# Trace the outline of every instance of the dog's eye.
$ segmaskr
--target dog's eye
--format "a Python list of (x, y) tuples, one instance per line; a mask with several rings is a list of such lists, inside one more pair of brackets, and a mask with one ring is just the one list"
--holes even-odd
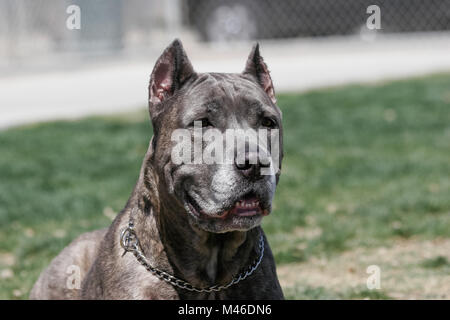
[(194, 126), (195, 122), (201, 122), (201, 123), (202, 128), (212, 127), (212, 125), (208, 118), (203, 118), (201, 119), (196, 120), (190, 124), (192, 125), (190, 126)]
[(261, 122), (262, 126), (270, 128), (275, 128), (276, 126), (276, 122), (270, 118), (268, 117), (264, 117)]
[(202, 124), (202, 126), (203, 128), (212, 126), (212, 125), (208, 118), (203, 118), (202, 120), (201, 118)]

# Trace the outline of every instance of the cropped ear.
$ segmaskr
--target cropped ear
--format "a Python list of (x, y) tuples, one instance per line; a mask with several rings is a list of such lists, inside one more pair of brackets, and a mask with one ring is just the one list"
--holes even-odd
[(243, 73), (251, 75), (255, 77), (259, 84), (267, 94), (275, 105), (276, 99), (273, 84), (268, 68), (263, 59), (260, 55), (259, 49), (259, 45), (257, 42), (253, 47), (246, 64), (246, 67)]
[(180, 40), (175, 39), (164, 51), (157, 61), (152, 72), (149, 85), (149, 102), (150, 116), (153, 117), (162, 107), (162, 103), (173, 95), (178, 90), (179, 90), (188, 79), (195, 74), (192, 65), (187, 57), (181, 42)]

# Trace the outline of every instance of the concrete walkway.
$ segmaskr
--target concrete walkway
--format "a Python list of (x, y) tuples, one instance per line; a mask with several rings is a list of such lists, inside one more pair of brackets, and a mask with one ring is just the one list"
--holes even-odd
[[(300, 40), (275, 42), (273, 41), (261, 42), (261, 52), (270, 68), (277, 92), (295, 91), (360, 82), (373, 82), (438, 72), (450, 71), (450, 37), (446, 33), (430, 36), (425, 34), (402, 37), (396, 36), (384, 37), (372, 42), (365, 42), (357, 38), (339, 38)], [(157, 56), (144, 58), (125, 58), (115, 61), (68, 71), (57, 70), (50, 72), (0, 77), (0, 129), (33, 122), (60, 119), (72, 119), (92, 115), (129, 111), (144, 107), (147, 100), (147, 85), (152, 68)], [(246, 58), (250, 50), (251, 44), (239, 44), (215, 47), (193, 43), (185, 43), (186, 49), (195, 69), (200, 72), (208, 71), (223, 72), (239, 72), (243, 70)]]

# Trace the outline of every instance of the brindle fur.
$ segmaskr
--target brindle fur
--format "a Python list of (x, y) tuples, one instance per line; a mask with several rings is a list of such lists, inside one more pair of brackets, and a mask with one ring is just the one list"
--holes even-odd
[[(86, 233), (75, 240), (59, 254), (43, 272), (31, 291), (30, 299), (283, 299), (283, 294), (277, 278), (273, 256), (266, 239), (264, 257), (259, 267), (249, 278), (223, 291), (210, 293), (194, 293), (175, 287), (159, 279), (146, 270), (131, 253), (124, 254), (119, 242), (120, 233), (128, 224), (130, 212), (135, 208), (135, 228), (143, 252), (152, 265), (189, 282), (198, 287), (206, 287), (215, 284), (226, 284), (242, 269), (250, 265), (258, 255), (257, 248), (259, 233), (263, 233), (259, 224), (247, 230), (226, 230), (226, 226), (216, 232), (209, 232), (192, 220), (176, 191), (178, 186), (171, 173), (176, 171), (170, 159), (171, 142), (170, 133), (181, 124), (180, 114), (184, 114), (189, 106), (185, 101), (202, 99), (200, 95), (221, 97), (237, 100), (242, 90), (262, 101), (274, 110), (279, 110), (268, 96), (265, 89), (258, 74), (267, 71), (256, 45), (251, 54), (244, 74), (194, 74), (179, 40), (175, 40), (163, 54), (159, 61), (168, 55), (172, 58), (175, 77), (171, 87), (170, 97), (165, 97), (164, 103), (154, 102), (154, 93), (150, 92), (150, 112), (154, 129), (154, 134), (143, 162), (137, 183), (126, 205), (108, 229)], [(80, 289), (67, 289), (68, 268), (73, 265), (80, 267), (82, 281)], [(246, 186), (260, 190), (261, 186), (236, 179), (238, 192)], [(240, 111), (227, 106), (228, 112), (236, 118)], [(208, 172), (201, 170), (196, 173), (203, 179), (207, 179)], [(152, 80), (158, 75), (153, 71)], [(266, 201), (270, 204), (271, 199), (268, 195)], [(253, 60), (261, 64), (253, 65)], [(278, 183), (279, 171), (275, 179)]]

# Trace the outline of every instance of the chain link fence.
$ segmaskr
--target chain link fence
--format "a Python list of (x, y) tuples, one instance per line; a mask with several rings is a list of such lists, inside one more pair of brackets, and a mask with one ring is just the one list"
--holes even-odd
[(379, 13), (381, 29), (375, 31), (385, 33), (450, 30), (450, 1), (446, 0), (314, 0), (281, 0), (277, 1), (265, 0), (188, 0), (186, 5), (187, 11), (187, 23), (192, 26), (204, 41), (239, 40), (307, 37), (356, 34), (367, 30), (366, 23), (370, 15), (366, 10), (372, 5), (377, 5), (380, 9)]
[[(450, 0), (264, 0), (64, 0), (0, 0), (0, 57), (4, 61), (18, 61), (37, 56), (46, 56), (64, 53), (117, 53), (127, 49), (150, 48), (160, 41), (167, 41), (183, 32), (189, 31), (193, 38), (204, 42), (313, 37), (336, 35), (343, 35), (441, 31), (450, 30)], [(65, 26), (69, 15), (66, 11), (69, 5), (78, 5), (81, 9), (81, 30), (70, 30)], [(366, 22), (372, 14), (366, 10), (372, 5), (378, 5), (380, 29), (369, 29)]]
[[(152, 42), (171, 28), (166, 12), (176, 1), (154, 0), (150, 1), (142, 0), (42, 0), (0, 0), (0, 57), (3, 61), (15, 62), (30, 58), (68, 53), (85, 54), (113, 54), (121, 51), (126, 48), (151, 46)], [(72, 11), (68, 8), (74, 5), (80, 7), (80, 28), (75, 30), (67, 28), (67, 20), (71, 18)]]

